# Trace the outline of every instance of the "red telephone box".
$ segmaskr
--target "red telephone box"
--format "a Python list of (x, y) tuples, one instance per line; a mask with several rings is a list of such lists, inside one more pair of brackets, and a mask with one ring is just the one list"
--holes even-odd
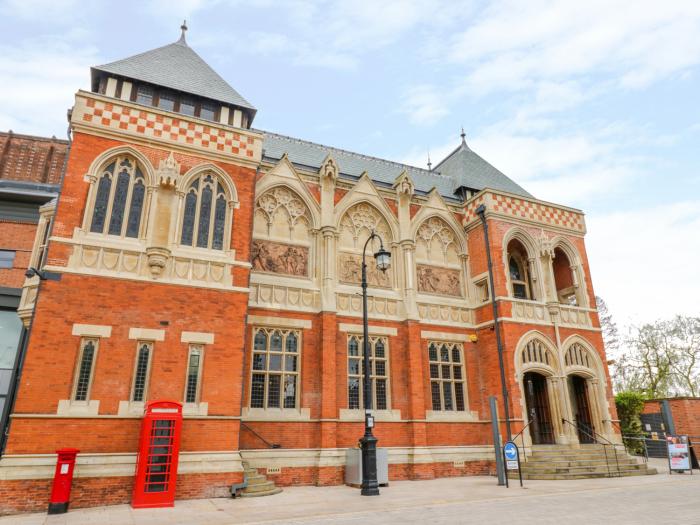
[(144, 417), (142, 423), (134, 487), (131, 504), (133, 508), (170, 507), (174, 505), (175, 489), (176, 483), (182, 421), (182, 404), (174, 401), (151, 401), (146, 404)]

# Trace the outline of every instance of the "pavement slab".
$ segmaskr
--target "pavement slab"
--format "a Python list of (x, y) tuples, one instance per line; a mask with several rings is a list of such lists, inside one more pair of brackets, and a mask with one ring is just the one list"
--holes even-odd
[(669, 475), (660, 461), (656, 466), (661, 474), (652, 476), (555, 481), (525, 481), (525, 488), (520, 488), (516, 480), (509, 488), (497, 487), (495, 477), (444, 478), (425, 481), (398, 481), (382, 488), (380, 497), (362, 497), (357, 489), (344, 486), (322, 487), (288, 487), (280, 494), (260, 498), (212, 499), (177, 501), (174, 508), (133, 510), (128, 504), (73, 510), (64, 515), (28, 514), (0, 518), (0, 525), (78, 525), (97, 524), (120, 525), (278, 524), (303, 525), (331, 524), (346, 525), (431, 523), (436, 524), (486, 523), (493, 524), (598, 524), (700, 524), (700, 475), (679, 474)]

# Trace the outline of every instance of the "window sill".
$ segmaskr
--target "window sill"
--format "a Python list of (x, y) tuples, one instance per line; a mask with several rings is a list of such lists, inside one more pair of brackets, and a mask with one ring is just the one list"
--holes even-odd
[(118, 412), (118, 416), (143, 416), (145, 408), (145, 402), (134, 402), (122, 400), (123, 401), (119, 401)]
[(68, 416), (94, 416), (98, 415), (100, 401), (98, 400), (81, 401), (65, 400), (59, 400), (57, 411), (57, 415)]
[(310, 409), (308, 408), (295, 409), (259, 408), (249, 408), (245, 407), (242, 412), (242, 421), (310, 421)]
[(427, 410), (425, 418), (427, 422), (471, 422), (478, 421), (478, 416), (475, 412), (463, 411), (441, 411)]
[[(388, 422), (401, 421), (401, 411), (397, 409), (395, 410), (372, 410), (371, 414), (377, 422)], [(339, 417), (340, 421), (358, 421), (363, 422), (365, 417), (365, 411), (362, 409), (340, 409)]]
[(182, 410), (183, 416), (204, 416), (208, 415), (208, 402), (202, 402), (198, 403), (183, 403), (183, 407)]

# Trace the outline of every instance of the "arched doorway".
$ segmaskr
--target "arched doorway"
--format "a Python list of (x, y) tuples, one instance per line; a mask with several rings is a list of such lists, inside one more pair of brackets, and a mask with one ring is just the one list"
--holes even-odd
[(570, 399), (571, 397), (572, 410), (577, 428), (579, 442), (582, 444), (591, 444), (596, 442), (594, 437), (595, 433), (588, 392), (588, 383), (586, 379), (578, 375), (570, 375), (569, 377)]
[(549, 402), (549, 396), (546, 377), (536, 372), (526, 372), (523, 377), (523, 385), (525, 389), (525, 393), (528, 419), (533, 421), (530, 425), (530, 432), (532, 443), (536, 445), (543, 444), (554, 444), (555, 442)]

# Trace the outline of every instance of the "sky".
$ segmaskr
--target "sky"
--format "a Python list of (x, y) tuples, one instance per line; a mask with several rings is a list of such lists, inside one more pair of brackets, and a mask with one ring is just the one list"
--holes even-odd
[(258, 110), (254, 127), (423, 167), (429, 154), (434, 164), (458, 145), (462, 125), (471, 148), (540, 199), (582, 209), (586, 213), (588, 254), (595, 291), (604, 298), (617, 322), (625, 327), (679, 314), (700, 315), (700, 0), (593, 0), (581, 1), (331, 0), (148, 0), (115, 2), (66, 0), (0, 0), (0, 131), (66, 137), (66, 112), (77, 89), (89, 89), (89, 68), (177, 41), (183, 19), (187, 19), (189, 44)]

